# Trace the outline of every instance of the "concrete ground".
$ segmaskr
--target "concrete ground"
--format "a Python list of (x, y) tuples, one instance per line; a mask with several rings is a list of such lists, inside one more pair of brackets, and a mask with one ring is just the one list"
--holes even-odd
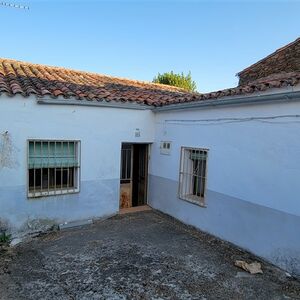
[(300, 299), (300, 282), (288, 276), (284, 272), (262, 261), (263, 274), (251, 275), (234, 266), (235, 259), (242, 259), (250, 262), (258, 259), (249, 254), (209, 235), (198, 231), (156, 211), (145, 211), (122, 215), (88, 226), (50, 233), (18, 246), (0, 256), (0, 299), (157, 299), (296, 299)]

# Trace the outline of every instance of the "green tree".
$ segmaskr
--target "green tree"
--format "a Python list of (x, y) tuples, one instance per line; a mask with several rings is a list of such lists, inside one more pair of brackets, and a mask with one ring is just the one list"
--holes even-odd
[(173, 86), (178, 87), (191, 92), (195, 92), (196, 90), (196, 85), (195, 81), (193, 81), (191, 76), (191, 72), (190, 72), (186, 75), (183, 74), (185, 73), (177, 74), (172, 71), (171, 72), (167, 72), (162, 74), (158, 73), (157, 77), (153, 78), (153, 82), (156, 83), (164, 84)]

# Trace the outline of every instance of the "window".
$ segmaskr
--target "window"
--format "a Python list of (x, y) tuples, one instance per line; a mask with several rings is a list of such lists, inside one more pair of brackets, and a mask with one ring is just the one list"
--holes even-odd
[(131, 144), (122, 144), (121, 153), (121, 172), (120, 177), (121, 183), (131, 183), (132, 175), (132, 153), (133, 153)]
[(28, 140), (28, 197), (36, 197), (53, 195), (79, 192), (80, 147), (80, 141), (61, 141), (39, 140)]
[(204, 202), (206, 183), (207, 159), (208, 153), (208, 149), (203, 149), (182, 147), (181, 152), (180, 172), (179, 185), (179, 198), (190, 201), (204, 206)]

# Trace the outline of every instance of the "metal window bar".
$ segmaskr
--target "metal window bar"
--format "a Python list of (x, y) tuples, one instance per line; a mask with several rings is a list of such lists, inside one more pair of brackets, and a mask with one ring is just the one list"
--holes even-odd
[(54, 190), (56, 194), (56, 190), (57, 186), (56, 184), (57, 180), (57, 170), (56, 168), (57, 164), (57, 160), (55, 154), (56, 152), (57, 154), (57, 143), (55, 140), (54, 145), (54, 167), (55, 165), (54, 170)]
[[(28, 143), (28, 160), (29, 164), (28, 173), (28, 197), (35, 197), (59, 194), (68, 193), (72, 193), (78, 191), (78, 184), (79, 176), (78, 171), (80, 166), (79, 161), (79, 149), (80, 142), (76, 141), (67, 141), (31, 140)], [(59, 179), (60, 185), (58, 182)]]
[(122, 145), (121, 154), (121, 162), (120, 179), (122, 184), (122, 182), (124, 183), (128, 181), (131, 181), (132, 177), (131, 165), (132, 157), (132, 147), (133, 146), (124, 144)]
[(198, 148), (189, 148), (183, 147), (181, 153), (180, 171), (179, 178), (179, 197), (183, 199), (200, 202), (204, 202), (206, 180), (207, 156), (208, 151), (204, 149)]
[[(60, 192), (62, 195), (63, 187), (63, 165), (62, 167), (63, 163), (62, 159), (59, 161), (61, 161), (60, 166), (61, 164), (60, 169), (60, 180), (61, 178), (60, 182), (61, 180), (60, 185)], [(61, 152), (61, 156), (63, 153), (63, 142), (60, 142)]]
[[(77, 161), (76, 156), (76, 146), (74, 140), (73, 142), (73, 150), (74, 148), (73, 153), (73, 161), (75, 162)], [(73, 175), (73, 184), (74, 188), (76, 188), (75, 181), (75, 167), (74, 169), (72, 177)]]
[[(50, 169), (48, 166), (47, 172), (48, 174), (47, 173), (48, 177), (47, 175), (48, 179), (47, 177), (48, 191), (48, 195), (50, 191), (50, 181), (49, 183), (50, 177)], [(49, 140), (47, 144), (48, 150), (48, 165), (49, 167), (50, 161), (50, 145)]]
[(43, 155), (43, 143), (42, 140), (40, 144), (41, 146), (41, 178), (40, 189), (42, 193), (43, 190), (43, 165), (42, 161)]
[[(35, 197), (36, 187), (36, 170), (34, 167), (34, 195)], [(34, 157), (36, 154), (36, 144), (34, 140)]]
[(69, 164), (70, 150), (70, 144), (68, 141), (68, 155), (67, 162), (68, 160), (67, 167), (67, 192), (69, 188), (69, 183), (70, 177), (69, 179), (70, 171)]

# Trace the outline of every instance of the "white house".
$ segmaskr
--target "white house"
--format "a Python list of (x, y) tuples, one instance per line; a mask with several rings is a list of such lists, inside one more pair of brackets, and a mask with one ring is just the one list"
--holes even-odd
[(300, 274), (300, 122), (300, 38), (292, 43), (278, 50), (266, 58), (239, 73), (240, 83), (238, 87), (205, 94), (189, 93), (174, 87), (110, 77), (101, 75), (4, 59), (0, 59), (0, 220), (14, 230), (27, 230), (29, 226), (85, 220), (117, 214), (120, 208), (147, 204), (184, 222), (242, 247), (295, 274)]

